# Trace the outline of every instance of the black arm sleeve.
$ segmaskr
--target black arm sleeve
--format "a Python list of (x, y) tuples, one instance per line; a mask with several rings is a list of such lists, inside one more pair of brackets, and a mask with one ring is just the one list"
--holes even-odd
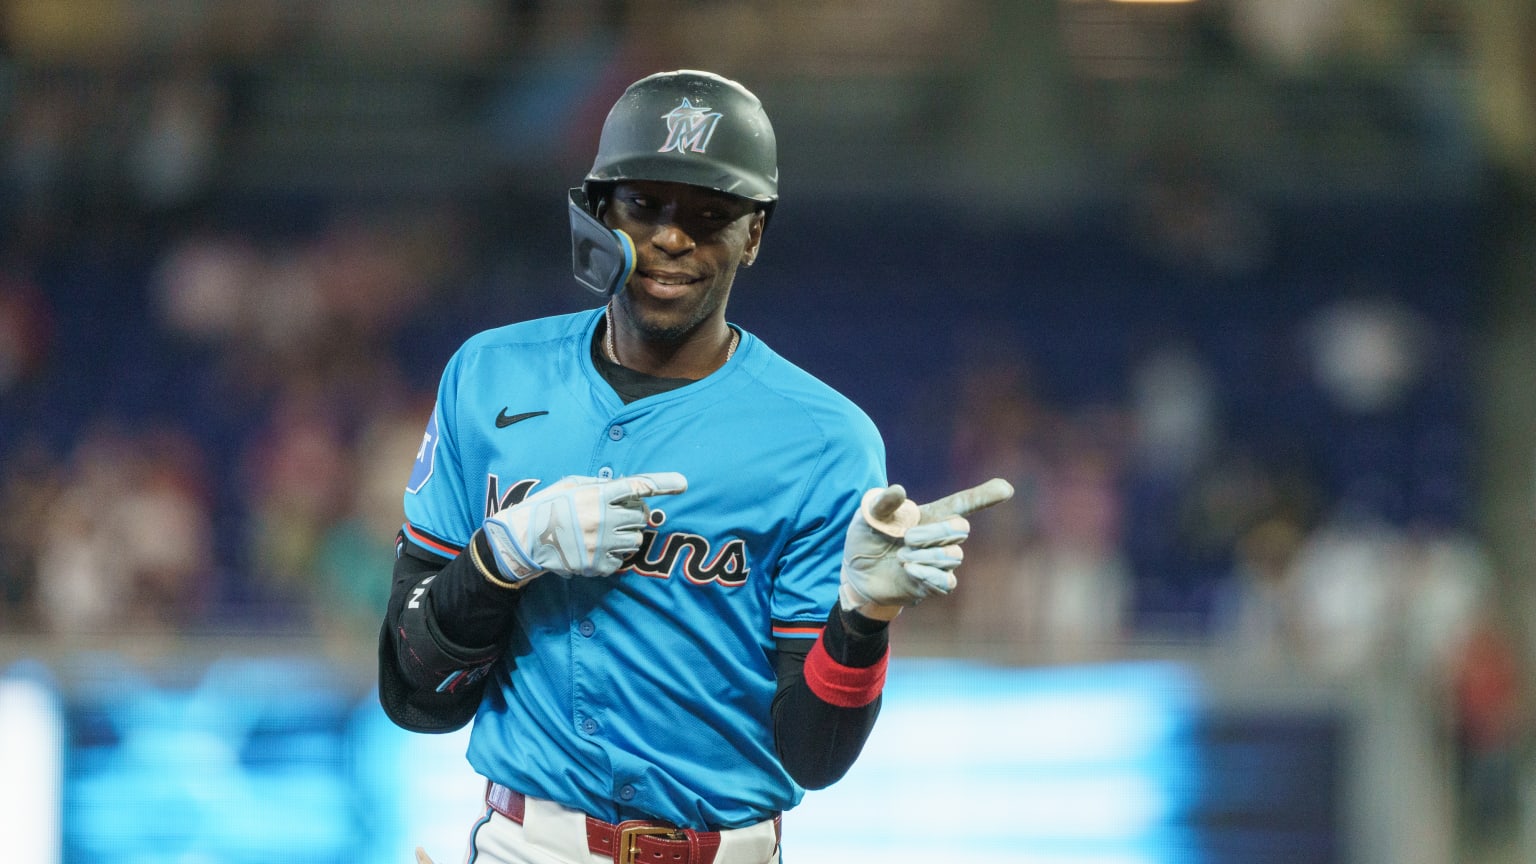
[(391, 597), (380, 634), (379, 651), (379, 699), (388, 717), (400, 727), (417, 732), (449, 732), (462, 727), (473, 718), (483, 692), (486, 676), (502, 655), (514, 622), (513, 615), (518, 592), (493, 585), (475, 568), (474, 554), (488, 560), (483, 537), (477, 532), (464, 552), (445, 564), (414, 555), (406, 545), (396, 559)]
[[(837, 707), (818, 698), (805, 682), (803, 667), (813, 640), (778, 640), (777, 672), (778, 686), (772, 706), (772, 719), (777, 751), (786, 770), (796, 782), (806, 789), (822, 789), (842, 778), (860, 754), (878, 716), (881, 698), (856, 708)], [(888, 646), (888, 623), (843, 611), (836, 603), (820, 638), (831, 658), (846, 667), (867, 668), (882, 660)]]

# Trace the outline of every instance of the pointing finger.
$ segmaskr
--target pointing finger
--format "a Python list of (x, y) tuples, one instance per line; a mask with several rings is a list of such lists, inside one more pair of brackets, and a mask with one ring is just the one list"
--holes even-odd
[(921, 506), (922, 520), (925, 523), (937, 521), (956, 515), (965, 516), (1010, 499), (1014, 493), (1014, 489), (1007, 481), (1000, 478), (996, 478)]
[(674, 495), (684, 492), (688, 487), (687, 480), (683, 474), (676, 472), (639, 473), (626, 478), (633, 495), (640, 497), (658, 495)]

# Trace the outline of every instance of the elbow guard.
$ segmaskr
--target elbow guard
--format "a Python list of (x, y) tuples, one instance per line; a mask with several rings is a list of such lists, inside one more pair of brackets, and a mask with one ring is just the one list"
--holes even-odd
[(424, 579), (413, 589), (404, 609), (397, 620), (396, 633), (396, 659), (407, 678), (421, 689), (429, 689), (436, 693), (453, 694), (463, 688), (472, 687), (483, 679), (501, 655), (500, 645), (474, 651), (451, 643), (440, 631), (434, 617), (429, 614), (430, 600), (426, 595), (428, 585), (436, 575)]
[(486, 678), (503, 653), (501, 645), (475, 650), (454, 644), (441, 634), (432, 616), (428, 588), (435, 575), (429, 575), (394, 599), (395, 609), (387, 616), (380, 637), (380, 702), (389, 718), (403, 728), (420, 732), (450, 732), (462, 727), (472, 719), (478, 707)]

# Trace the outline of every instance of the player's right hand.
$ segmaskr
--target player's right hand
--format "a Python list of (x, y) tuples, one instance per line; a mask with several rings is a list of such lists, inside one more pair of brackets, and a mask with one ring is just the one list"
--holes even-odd
[(569, 576), (601, 577), (611, 575), (639, 548), (649, 514), (646, 496), (679, 494), (687, 489), (686, 477), (673, 471), (611, 478), (568, 477), (487, 518), (482, 526), (500, 574), (508, 582), (516, 584), (548, 572)]

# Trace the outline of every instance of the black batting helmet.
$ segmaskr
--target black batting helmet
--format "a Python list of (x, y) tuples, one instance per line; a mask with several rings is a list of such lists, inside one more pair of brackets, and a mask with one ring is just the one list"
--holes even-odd
[(765, 213), (770, 213), (779, 195), (775, 134), (759, 99), (741, 84), (713, 73), (691, 69), (652, 74), (630, 85), (607, 115), (594, 162), (582, 185), (588, 200), (594, 203), (603, 195), (596, 188), (627, 180), (677, 182), (716, 190), (759, 202)]

